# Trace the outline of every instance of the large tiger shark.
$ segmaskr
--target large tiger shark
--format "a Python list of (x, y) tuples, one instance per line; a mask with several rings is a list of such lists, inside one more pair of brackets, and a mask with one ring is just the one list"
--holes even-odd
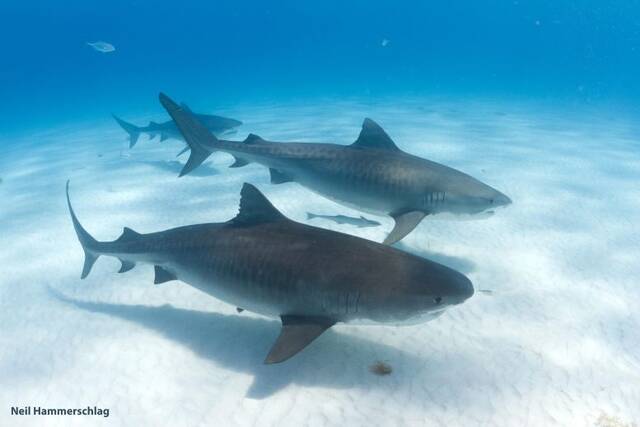
[(376, 242), (292, 221), (279, 212), (253, 185), (246, 184), (242, 187), (239, 214), (228, 222), (185, 226), (142, 235), (126, 227), (117, 241), (98, 242), (80, 225), (69, 199), (69, 185), (67, 181), (67, 202), (74, 228), (85, 253), (85, 260), (81, 277), (86, 278), (99, 255), (116, 256), (121, 262), (120, 273), (131, 270), (138, 262), (155, 265), (155, 284), (180, 280), (208, 294), (237, 307), (267, 316), (281, 317), (281, 332), (264, 363), (279, 363), (295, 355), (331, 326), (339, 322), (415, 323), (437, 317), (448, 307), (462, 303), (474, 294), (472, 283), (462, 274), (445, 266)]
[[(140, 134), (147, 134), (151, 140), (159, 134), (161, 142), (170, 138), (182, 140), (183, 138), (175, 123), (171, 120), (159, 123), (152, 121), (146, 126), (138, 126), (123, 120), (114, 114), (112, 115), (116, 122), (129, 134), (129, 147), (133, 148), (136, 144)], [(237, 127), (242, 125), (242, 121), (215, 115), (193, 113), (196, 118), (203, 123), (206, 128), (215, 135), (221, 135), (230, 133)], [(186, 110), (191, 111), (186, 104), (181, 104), (181, 107)], [(188, 146), (178, 154), (179, 155), (188, 150)]]
[(214, 151), (223, 151), (233, 155), (236, 161), (229, 167), (241, 167), (253, 162), (268, 166), (272, 183), (277, 184), (294, 181), (339, 203), (378, 215), (390, 215), (395, 221), (394, 227), (383, 243), (392, 244), (407, 236), (426, 216), (445, 213), (460, 214), (480, 214), (511, 203), (509, 198), (497, 190), (458, 170), (406, 153), (399, 149), (383, 129), (371, 119), (365, 119), (358, 139), (350, 146), (322, 143), (279, 143), (269, 142), (256, 135), (250, 134), (244, 142), (221, 140), (212, 135), (196, 117), (161, 92), (159, 100), (174, 120), (191, 149), (191, 154), (180, 175), (184, 175), (195, 169)]

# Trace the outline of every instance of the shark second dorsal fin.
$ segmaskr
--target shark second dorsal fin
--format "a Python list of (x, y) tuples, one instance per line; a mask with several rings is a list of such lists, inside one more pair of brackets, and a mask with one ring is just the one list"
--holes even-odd
[(396, 151), (401, 151), (383, 129), (376, 122), (366, 117), (362, 126), (362, 129), (357, 140), (352, 145), (353, 147), (364, 148), (371, 148)]
[(245, 144), (256, 144), (265, 143), (268, 142), (259, 136), (254, 134), (253, 134), (249, 134), (244, 141)]
[(286, 217), (274, 207), (268, 199), (253, 185), (246, 183), (242, 186), (239, 212), (236, 217), (231, 220), (232, 224), (245, 225), (249, 225), (267, 222), (286, 220)]
[(140, 237), (140, 234), (131, 229), (127, 227), (124, 227), (123, 232), (120, 237), (115, 241), (120, 242), (126, 242), (134, 240)]

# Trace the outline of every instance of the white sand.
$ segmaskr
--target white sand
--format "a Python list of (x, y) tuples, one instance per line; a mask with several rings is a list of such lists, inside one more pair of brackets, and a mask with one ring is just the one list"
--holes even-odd
[[(589, 111), (568, 113), (569, 108), (499, 102), (460, 102), (428, 99), (420, 100), (387, 100), (374, 105), (355, 102), (249, 107), (218, 111), (246, 122), (236, 137), (252, 131), (268, 139), (351, 143), (365, 115), (378, 120), (402, 149), (466, 171), (509, 195), (515, 204), (484, 221), (426, 221), (398, 246), (453, 267), (468, 275), (481, 293), (431, 323), (402, 327), (339, 325), (323, 335), (307, 349), (283, 365), (265, 366), (261, 363), (278, 333), (279, 322), (232, 308), (177, 281), (154, 287), (151, 266), (141, 266), (119, 276), (117, 259), (101, 258), (86, 281), (79, 280), (83, 256), (66, 210), (63, 183), (71, 177), (71, 194), (78, 216), (88, 230), (101, 241), (118, 237), (124, 225), (144, 233), (180, 225), (228, 220), (237, 212), (238, 192), (244, 180), (258, 185), (278, 208), (295, 220), (306, 221), (306, 211), (356, 216), (360, 213), (333, 203), (295, 184), (269, 185), (267, 169), (257, 165), (228, 170), (231, 157), (216, 153), (197, 175), (177, 179), (178, 165), (168, 164), (183, 145), (177, 141), (147, 143), (143, 136), (134, 150), (127, 150), (125, 133), (111, 120), (1, 141), (0, 166), (0, 326), (0, 425), (217, 425), (300, 426), (305, 425), (592, 426), (603, 413), (627, 423), (640, 420), (640, 166), (639, 130), (629, 118), (613, 111), (608, 118)], [(111, 417), (10, 417), (10, 406), (109, 407)], [(319, 219), (309, 223), (382, 241), (392, 221), (371, 216), (384, 226), (362, 229)], [(379, 377), (369, 372), (369, 366), (380, 359), (394, 368), (389, 376)]]

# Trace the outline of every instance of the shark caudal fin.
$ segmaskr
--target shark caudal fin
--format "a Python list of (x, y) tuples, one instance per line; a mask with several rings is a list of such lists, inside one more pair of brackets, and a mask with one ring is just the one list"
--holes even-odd
[(87, 277), (92, 267), (100, 254), (96, 250), (98, 243), (82, 226), (78, 220), (72, 207), (69, 196), (69, 181), (66, 182), (66, 195), (68, 207), (75, 231), (85, 253), (85, 259), (81, 277), (83, 279)]
[(121, 119), (114, 114), (112, 114), (113, 117), (122, 128), (128, 133), (129, 137), (129, 148), (133, 148), (136, 144), (139, 137), (141, 131), (139, 127), (125, 121)]
[(160, 102), (172, 118), (183, 136), (190, 149), (190, 157), (180, 173), (180, 177), (189, 173), (195, 169), (204, 162), (215, 149), (218, 139), (187, 109), (183, 106), (180, 106), (163, 93), (159, 93), (159, 98)]

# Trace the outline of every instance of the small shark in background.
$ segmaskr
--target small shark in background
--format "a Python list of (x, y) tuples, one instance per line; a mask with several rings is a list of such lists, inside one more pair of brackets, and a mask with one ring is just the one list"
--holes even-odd
[(227, 222), (185, 226), (141, 235), (127, 227), (116, 241), (101, 242), (94, 239), (79, 222), (69, 200), (69, 185), (67, 181), (67, 202), (74, 229), (85, 253), (85, 259), (81, 277), (86, 278), (99, 255), (117, 257), (121, 263), (120, 273), (131, 270), (139, 263), (155, 265), (155, 284), (180, 280), (210, 295), (234, 306), (267, 316), (280, 317), (283, 325), (280, 334), (265, 360), (267, 364), (283, 362), (303, 349), (326, 330), (339, 322), (418, 323), (438, 317), (446, 308), (463, 303), (474, 294), (473, 285), (466, 276), (448, 267), (376, 242), (292, 221), (279, 212), (253, 185), (246, 184), (242, 187), (239, 214)]
[[(181, 133), (173, 120), (165, 121), (167, 122), (157, 123), (152, 121), (146, 126), (137, 126), (123, 120), (115, 115), (112, 116), (117, 122), (129, 135), (129, 147), (133, 149), (141, 133), (148, 134), (149, 138), (152, 139), (159, 135), (161, 141), (171, 138), (175, 139), (184, 140)], [(242, 122), (234, 119), (213, 115), (191, 113), (214, 135), (219, 135), (228, 134), (236, 128), (242, 125)], [(185, 104), (181, 104), (181, 108), (187, 111), (192, 111)], [(190, 149), (189, 148), (188, 146), (178, 154), (178, 156)]]
[(511, 200), (501, 192), (458, 170), (406, 153), (399, 148), (379, 125), (369, 118), (365, 119), (360, 134), (354, 143), (348, 146), (326, 143), (270, 142), (252, 133), (242, 142), (219, 140), (190, 112), (177, 104), (164, 94), (160, 94), (160, 101), (177, 124), (191, 150), (190, 156), (180, 175), (184, 175), (195, 169), (214, 151), (222, 151), (232, 155), (236, 160), (230, 167), (241, 167), (253, 162), (269, 167), (272, 184), (296, 182), (341, 204), (378, 215), (390, 215), (395, 221), (394, 228), (383, 242), (392, 245), (406, 236), (427, 216), (440, 214), (477, 215), (510, 204)]
[(365, 218), (364, 216), (360, 216), (359, 218), (342, 215), (334, 215), (336, 216), (316, 214), (307, 212), (307, 219), (309, 220), (319, 218), (330, 220), (335, 222), (338, 224), (347, 224), (356, 226), (360, 228), (367, 227), (372, 227), (381, 225), (379, 222)]

